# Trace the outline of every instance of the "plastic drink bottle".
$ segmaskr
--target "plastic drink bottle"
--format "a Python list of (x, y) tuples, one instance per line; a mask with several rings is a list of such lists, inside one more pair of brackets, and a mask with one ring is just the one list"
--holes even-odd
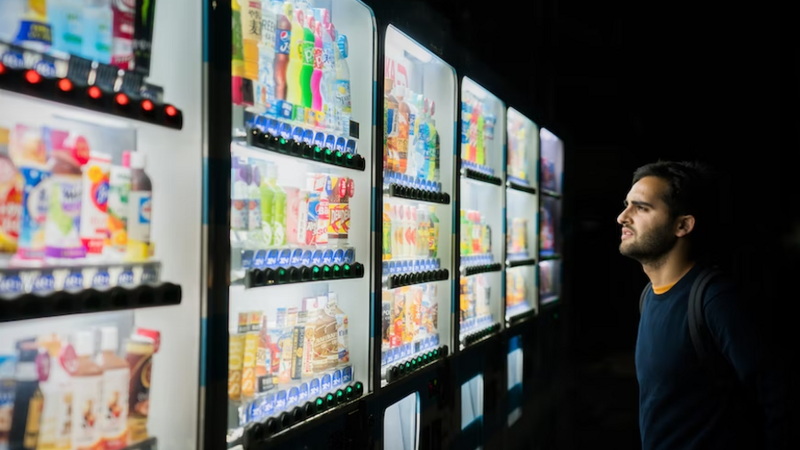
[(315, 27), (315, 21), (312, 15), (306, 15), (306, 21), (303, 30), (302, 57), (302, 67), (300, 75), (300, 82), (302, 93), (302, 105), (306, 108), (311, 108), (313, 101), (311, 82), (312, 76), (314, 69), (314, 60), (315, 38), (313, 30)]
[(322, 31), (323, 47), (323, 74), (321, 83), (322, 107), (324, 118), (325, 128), (330, 130), (335, 129), (337, 121), (335, 111), (335, 99), (334, 92), (336, 79), (334, 41), (336, 36), (336, 32), (334, 26), (327, 18), (327, 10), (323, 10), (323, 27)]
[(73, 55), (81, 55), (83, 31), (83, 22), (81, 16), (83, 5), (81, 0), (51, 0), (47, 2), (47, 13), (50, 20), (52, 31), (52, 48), (57, 51)]
[(80, 55), (87, 59), (107, 64), (111, 62), (111, 55), (113, 42), (112, 37), (113, 15), (109, 0), (87, 0), (83, 10), (83, 37)]
[(152, 188), (151, 179), (144, 170), (146, 162), (145, 154), (134, 151), (131, 155), (131, 189), (128, 202), (128, 238), (126, 259), (134, 261), (146, 260), (151, 254), (151, 234)]
[(273, 2), (273, 8), (277, 17), (276, 22), (274, 71), (275, 83), (275, 96), (277, 100), (287, 100), (287, 70), (290, 64), (291, 34), (292, 23), (289, 18), (291, 17), (291, 4), (282, 2), (279, 0)]
[(302, 46), (304, 33), (302, 24), (304, 15), (303, 11), (299, 9), (295, 11), (289, 2), (284, 3), (284, 9), (288, 17), (292, 16), (291, 28), (289, 62), (286, 75), (287, 89), (287, 101), (293, 105), (302, 105), (302, 91), (300, 83), (300, 73), (303, 65)]
[(274, 71), (275, 65), (276, 47), (277, 15), (274, 10), (272, 3), (268, 0), (264, 0), (261, 4), (261, 39), (258, 45), (258, 78), (257, 87), (256, 104), (266, 107), (269, 114), (275, 115), (277, 109), (275, 105), (275, 78)]
[(348, 55), (348, 45), (347, 36), (338, 33), (336, 42), (338, 51), (335, 64), (336, 70), (336, 94), (335, 92), (337, 114), (339, 118), (342, 133), (346, 136), (350, 136), (351, 100), (350, 78), (349, 69), (346, 59)]
[(320, 21), (315, 23), (314, 37), (313, 70), (311, 80), (312, 102), (312, 110), (316, 113), (322, 112), (322, 105), (321, 82), (323, 74), (323, 52), (322, 29), (323, 24)]

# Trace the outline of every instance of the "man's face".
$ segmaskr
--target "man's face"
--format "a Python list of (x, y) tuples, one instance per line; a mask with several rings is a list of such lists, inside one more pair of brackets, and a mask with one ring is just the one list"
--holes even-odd
[(669, 252), (676, 245), (677, 237), (674, 231), (674, 222), (670, 217), (668, 206), (662, 199), (669, 187), (666, 181), (657, 177), (649, 176), (643, 178), (632, 186), (625, 200), (625, 208), (616, 221), (622, 225), (622, 231), (620, 247), (620, 253), (642, 263), (657, 261)]

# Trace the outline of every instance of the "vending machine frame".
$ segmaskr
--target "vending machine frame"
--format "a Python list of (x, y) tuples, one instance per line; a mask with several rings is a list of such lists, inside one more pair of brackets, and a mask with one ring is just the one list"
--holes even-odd
[[(203, 18), (204, 26), (203, 52), (204, 58), (204, 120), (206, 131), (203, 168), (206, 182), (204, 186), (204, 277), (206, 281), (206, 290), (203, 300), (200, 413), (203, 432), (201, 448), (212, 450), (232, 448), (256, 449), (261, 448), (292, 448), (301, 443), (317, 445), (326, 440), (309, 432), (310, 428), (340, 430), (345, 423), (348, 430), (361, 429), (367, 414), (367, 401), (372, 394), (372, 342), (368, 343), (367, 379), (354, 381), (352, 394), (348, 388), (345, 401), (334, 399), (331, 407), (317, 405), (313, 414), (295, 409), (289, 412), (289, 426), (271, 420), (269, 424), (257, 422), (245, 427), (243, 435), (233, 442), (226, 442), (228, 415), (228, 353), (231, 252), (230, 228), (232, 116), (229, 112), (233, 103), (231, 66), (232, 52), (232, 3), (208, 1), (204, 2)], [(372, 142), (363, 141), (361, 152), (369, 152), (374, 146), (374, 132)], [(372, 189), (362, 186), (361, 195), (372, 195)], [(359, 1), (364, 6), (372, 13), (374, 36), (374, 16), (370, 7)], [(375, 247), (370, 236), (369, 248)], [(372, 166), (366, 166), (365, 170), (372, 171)], [(372, 318), (371, 310), (366, 316)], [(362, 127), (370, 126), (363, 122)]]

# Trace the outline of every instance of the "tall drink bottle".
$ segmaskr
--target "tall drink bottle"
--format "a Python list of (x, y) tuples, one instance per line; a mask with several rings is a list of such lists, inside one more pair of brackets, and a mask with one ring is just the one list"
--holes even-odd
[(349, 136), (350, 132), (351, 102), (350, 76), (348, 64), (346, 60), (348, 53), (348, 41), (346, 36), (342, 34), (337, 34), (336, 45), (338, 51), (335, 64), (337, 81), (336, 82), (336, 105), (338, 118), (340, 122), (342, 132), (345, 136)]
[(302, 91), (302, 105), (307, 109), (312, 107), (313, 99), (311, 82), (314, 69), (315, 36), (313, 31), (315, 27), (315, 22), (313, 15), (307, 14), (305, 18), (306, 20), (303, 31), (302, 58), (302, 67), (300, 75), (300, 83)]
[(290, 2), (286, 2), (284, 7), (288, 17), (292, 17), (291, 27), (290, 44), (289, 62), (286, 75), (287, 89), (287, 101), (293, 105), (302, 105), (302, 90), (300, 82), (300, 74), (303, 64), (302, 47), (304, 34), (302, 25), (304, 14), (300, 9), (294, 10)]
[(314, 39), (314, 62), (311, 80), (312, 102), (312, 109), (317, 117), (318, 119), (322, 110), (322, 105), (321, 82), (323, 74), (323, 51), (322, 28), (323, 24), (320, 22), (315, 22)]
[(321, 84), (322, 103), (322, 107), (324, 118), (324, 124), (326, 129), (335, 129), (336, 123), (334, 88), (336, 80), (334, 42), (336, 35), (335, 29), (329, 18), (328, 10), (322, 9), (322, 19), (323, 25), (322, 29), (323, 51), (323, 72)]
[(287, 100), (287, 71), (290, 65), (291, 33), (292, 24), (290, 20), (292, 8), (289, 2), (284, 3), (279, 0), (273, 1), (273, 8), (277, 17), (274, 67), (275, 85), (275, 95), (277, 100)]

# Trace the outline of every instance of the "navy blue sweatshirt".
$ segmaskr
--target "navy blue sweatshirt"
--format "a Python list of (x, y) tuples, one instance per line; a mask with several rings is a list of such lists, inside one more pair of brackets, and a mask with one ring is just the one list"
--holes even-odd
[(691, 341), (688, 326), (688, 299), (692, 284), (702, 268), (697, 264), (683, 278), (665, 292), (656, 295), (651, 288), (647, 294), (640, 321), (636, 350), (636, 367), (639, 384), (639, 421), (643, 450), (689, 450), (785, 448), (788, 407), (784, 380), (763, 346), (767, 345), (750, 315), (753, 305), (743, 306), (735, 287), (730, 281), (718, 278), (710, 284), (704, 298), (704, 311), (707, 324), (723, 356), (732, 366), (740, 383), (732, 389), (720, 389), (711, 379), (709, 370), (701, 365)]

